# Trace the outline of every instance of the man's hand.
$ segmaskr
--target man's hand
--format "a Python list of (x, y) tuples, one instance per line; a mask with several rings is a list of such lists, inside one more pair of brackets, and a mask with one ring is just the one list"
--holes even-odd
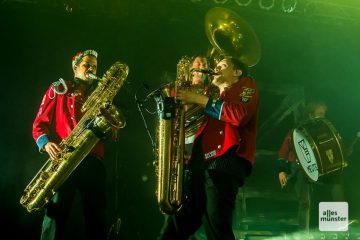
[(287, 174), (284, 172), (280, 172), (279, 174), (279, 178), (280, 184), (282, 188), (286, 186), (287, 182)]
[(49, 155), (52, 161), (53, 160), (54, 160), (58, 158), (57, 155), (62, 152), (61, 148), (55, 143), (53, 142), (49, 142), (45, 144), (44, 149)]
[(209, 99), (207, 96), (189, 91), (180, 90), (179, 89), (175, 98), (181, 101), (185, 104), (189, 104), (193, 103), (205, 107)]

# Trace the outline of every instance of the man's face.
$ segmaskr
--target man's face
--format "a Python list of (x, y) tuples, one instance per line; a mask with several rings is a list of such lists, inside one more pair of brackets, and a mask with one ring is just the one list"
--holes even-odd
[(233, 64), (229, 59), (222, 59), (217, 65), (214, 71), (220, 75), (215, 75), (212, 81), (213, 84), (217, 86), (228, 81), (234, 77), (234, 73)]
[[(205, 58), (200, 57), (196, 57), (193, 62), (192, 67), (192, 69), (207, 69), (208, 67), (207, 59)], [(206, 77), (206, 74), (194, 71), (192, 73), (192, 84), (195, 85), (202, 83), (203, 83)]]
[(75, 78), (77, 78), (85, 81), (90, 83), (93, 81), (91, 80), (86, 78), (85, 73), (90, 72), (94, 74), (96, 74), (97, 70), (97, 61), (96, 57), (89, 55), (88, 55), (84, 57), (83, 58), (79, 64), (74, 66), (74, 72)]
[(326, 108), (325, 106), (318, 106), (318, 107), (314, 109), (314, 111), (312, 115), (313, 118), (325, 118), (327, 109)]

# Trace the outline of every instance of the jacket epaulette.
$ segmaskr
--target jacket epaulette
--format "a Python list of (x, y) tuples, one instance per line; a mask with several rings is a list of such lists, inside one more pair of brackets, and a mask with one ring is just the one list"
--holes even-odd
[[(58, 94), (63, 95), (61, 94), (66, 94), (68, 90), (67, 84), (65, 82), (61, 77), (58, 81), (54, 82), (51, 84), (53, 89), (56, 94)], [(62, 85), (63, 90), (60, 90), (60, 88)]]

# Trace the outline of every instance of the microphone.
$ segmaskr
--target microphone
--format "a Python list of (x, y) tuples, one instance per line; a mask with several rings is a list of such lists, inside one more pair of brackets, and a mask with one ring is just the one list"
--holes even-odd
[[(150, 94), (154, 94), (152, 93), (148, 94), (145, 98), (141, 99), (140, 100), (137, 96), (137, 93), (140, 88), (137, 90), (136, 91), (135, 96), (135, 100), (137, 104), (141, 107), (143, 106), (143, 103), (145, 103), (149, 100), (149, 96), (153, 96)], [(150, 86), (148, 84), (144, 83), (142, 83), (142, 87), (146, 89), (148, 91), (150, 90)]]
[[(166, 84), (164, 85), (163, 85), (160, 87), (156, 89), (151, 91), (145, 98), (145, 102), (146, 101), (151, 97), (157, 97), (161, 95), (162, 95), (162, 91), (165, 89), (163, 88), (167, 86), (170, 84)], [(145, 90), (150, 90), (149, 84), (148, 86), (146, 83), (143, 83), (143, 86), (147, 89)]]
[(192, 71), (198, 72), (210, 75), (210, 76), (219, 75), (221, 75), (215, 72), (211, 69), (193, 69)]
[(145, 99), (149, 99), (148, 98), (156, 96), (161, 95), (161, 88), (159, 89), (157, 89), (148, 94)]

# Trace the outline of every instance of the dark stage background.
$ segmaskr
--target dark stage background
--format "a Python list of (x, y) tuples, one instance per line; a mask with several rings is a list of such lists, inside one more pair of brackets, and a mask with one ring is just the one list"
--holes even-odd
[[(1, 124), (2, 130), (0, 172), (0, 235), (7, 234), (15, 239), (39, 239), (43, 212), (29, 213), (18, 203), (23, 190), (44, 163), (47, 157), (39, 154), (31, 134), (32, 123), (44, 93), (50, 83), (62, 78), (72, 78), (71, 59), (76, 52), (86, 49), (96, 49), (99, 53), (98, 64), (100, 77), (117, 59), (126, 62), (130, 68), (130, 74), (115, 100), (116, 105), (123, 110), (127, 119), (127, 127), (119, 131), (119, 141), (107, 145), (106, 166), (108, 170), (108, 205), (109, 225), (118, 218), (122, 220), (120, 235), (121, 239), (155, 239), (163, 221), (156, 204), (152, 147), (133, 96), (137, 90), (140, 97), (146, 94), (145, 83), (153, 90), (164, 83), (164, 72), (176, 73), (176, 65), (181, 56), (205, 53), (210, 45), (204, 31), (204, 16), (209, 9), (216, 6), (226, 7), (235, 11), (253, 27), (261, 43), (262, 57), (259, 63), (250, 70), (261, 87), (260, 125), (279, 107), (282, 96), (269, 94), (268, 89), (292, 87), (304, 90), (305, 99), (322, 98), (329, 106), (328, 117), (338, 129), (346, 144), (350, 143), (360, 129), (359, 105), (360, 101), (360, 31), (359, 4), (355, 1), (315, 1), (318, 5), (309, 7), (306, 0), (298, 1), (295, 11), (288, 13), (281, 10), (281, 1), (275, 1), (274, 7), (268, 10), (261, 8), (256, 0), (245, 6), (241, 6), (230, 0), (222, 4), (211, 1), (160, 0), (142, 1), (132, 0), (80, 1), (69, 1), (74, 7), (73, 13), (65, 11), (62, 1), (4, 1), (0, 2), (1, 60)], [(291, 117), (279, 125), (259, 143), (258, 148), (270, 154), (258, 156), (249, 184), (254, 188), (267, 186), (280, 192), (275, 167), (276, 153), (286, 132), (291, 126)], [(344, 170), (347, 199), (350, 206), (350, 215), (355, 217), (360, 215), (358, 186), (360, 182), (359, 169), (360, 145), (355, 145), (355, 151), (349, 159), (349, 167)], [(79, 205), (75, 203), (75, 212), (70, 229), (75, 239), (79, 239), (83, 229), (82, 219), (78, 217)], [(156, 115), (145, 114), (151, 133), (155, 133)], [(265, 209), (268, 203), (259, 201), (259, 206)]]

